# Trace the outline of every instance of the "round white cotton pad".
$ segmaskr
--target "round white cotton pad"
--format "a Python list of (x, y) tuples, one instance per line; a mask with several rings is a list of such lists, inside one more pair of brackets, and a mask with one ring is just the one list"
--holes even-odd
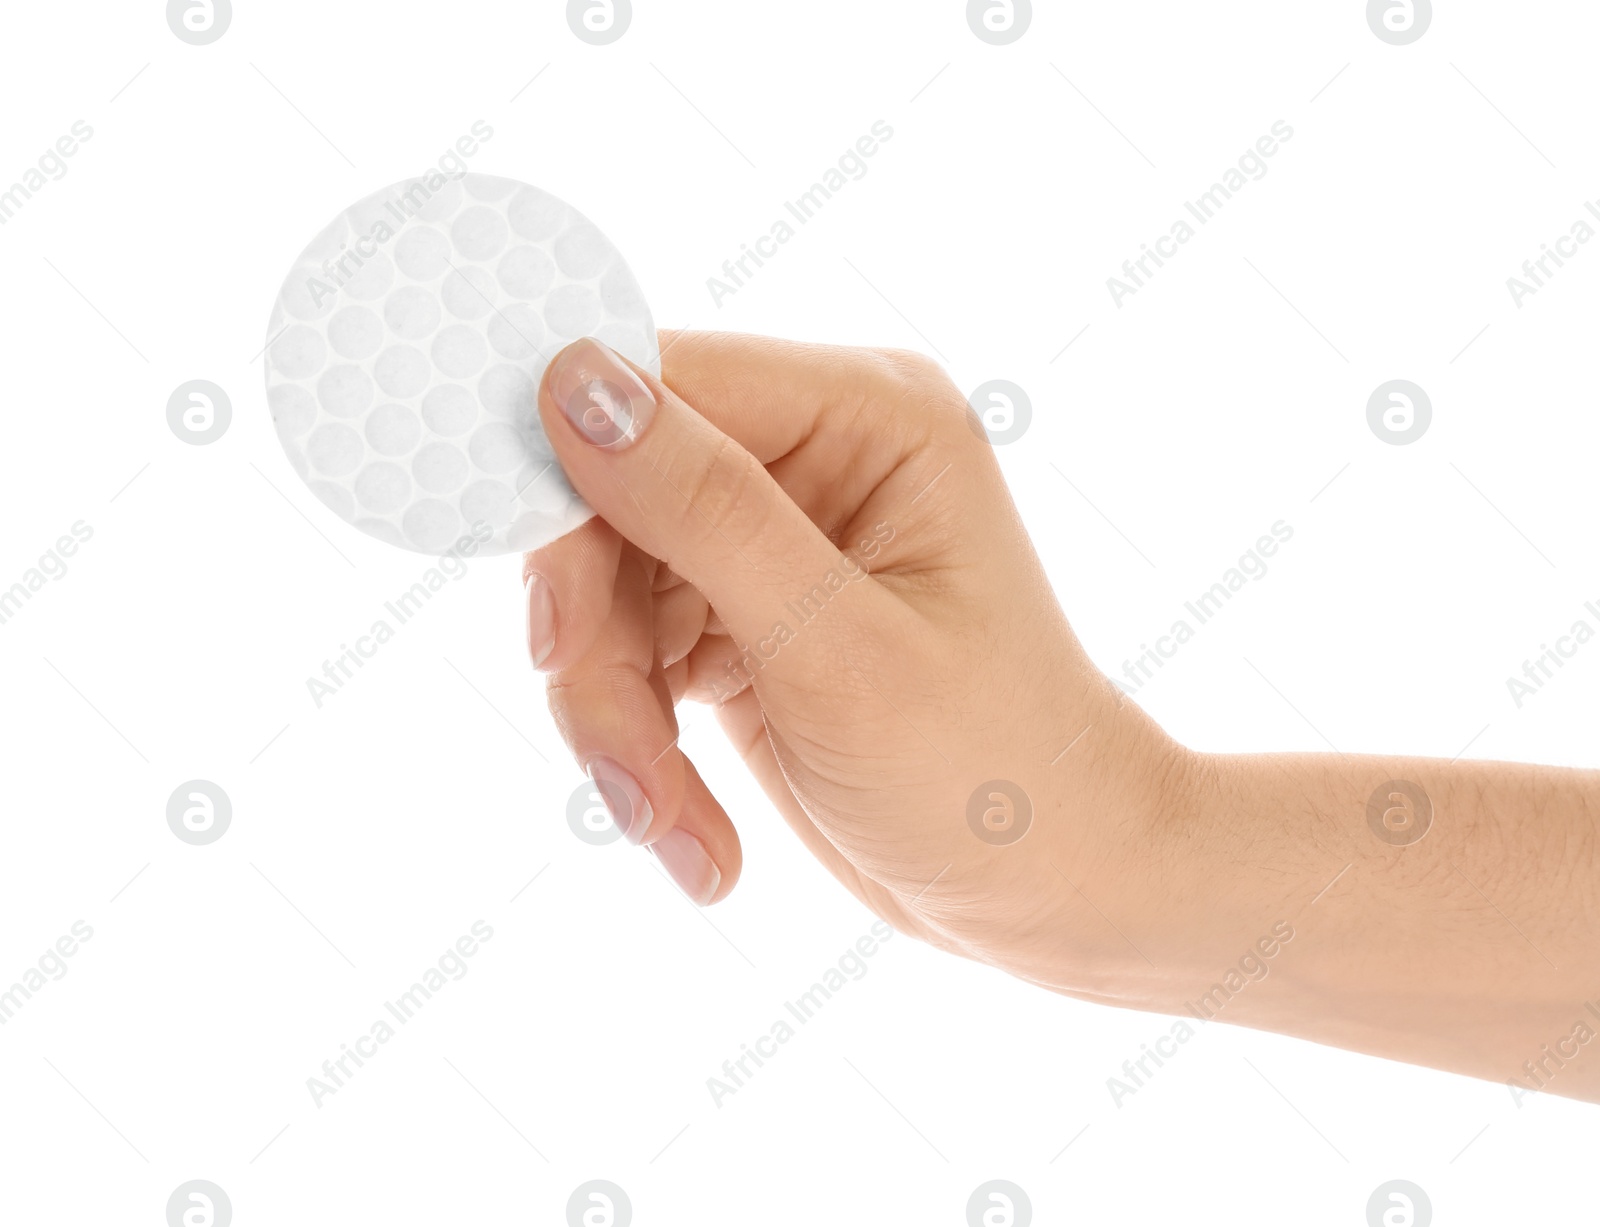
[(479, 540), (478, 554), (536, 550), (592, 516), (556, 462), (536, 411), (536, 391), (550, 357), (575, 338), (593, 335), (652, 373), (659, 373), (658, 341), (649, 310), (627, 263), (601, 232), (575, 209), (536, 187), (474, 172), (454, 179), (436, 171), (375, 193), (341, 213), (299, 256), (274, 305), (265, 355), (267, 396), (278, 434), (296, 472), (334, 513), (371, 536), (420, 553), (443, 553), (468, 534)]

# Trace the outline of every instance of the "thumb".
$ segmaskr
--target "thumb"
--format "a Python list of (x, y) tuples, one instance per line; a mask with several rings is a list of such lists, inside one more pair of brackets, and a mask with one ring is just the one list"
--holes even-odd
[[(869, 585), (838, 582), (861, 576), (860, 564), (843, 556), (747, 449), (710, 423), (654, 377), (633, 366), (601, 342), (584, 338), (565, 348), (552, 360), (539, 390), (539, 408), (546, 431), (569, 479), (593, 508), (621, 534), (701, 590), (740, 645), (769, 644), (783, 630), (782, 642), (803, 638), (808, 646), (783, 654), (791, 669), (814, 665), (826, 646), (817, 636), (795, 636), (802, 609), (806, 624), (824, 613), (831, 619), (861, 617), (859, 602), (882, 596)], [(812, 594), (822, 587), (820, 605)]]

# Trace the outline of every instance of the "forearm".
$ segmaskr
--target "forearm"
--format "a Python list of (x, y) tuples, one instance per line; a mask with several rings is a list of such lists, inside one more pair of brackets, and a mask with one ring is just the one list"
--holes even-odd
[(1570, 1096), (1600, 1101), (1600, 912), (1597, 908), (1596, 818), (1600, 813), (1600, 773), (1509, 764), (1331, 755), (1196, 756), (1185, 800), (1161, 817), (1150, 841), (1150, 960), (1130, 965), (1130, 993), (1150, 1008), (1283, 1032), (1350, 1049)]

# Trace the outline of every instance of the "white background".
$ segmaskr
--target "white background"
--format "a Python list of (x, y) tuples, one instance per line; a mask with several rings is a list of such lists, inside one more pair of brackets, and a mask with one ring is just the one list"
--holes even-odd
[[(80, 519), (94, 537), (0, 632), (7, 770), (0, 872), (0, 980), (8, 984), (80, 918), (95, 935), (0, 1032), (0, 1195), (9, 1222), (158, 1224), (175, 1186), (202, 1177), (228, 1190), (236, 1223), (560, 1223), (572, 1188), (600, 1176), (628, 1190), (637, 1223), (961, 1223), (973, 1187), (1003, 1177), (1029, 1191), (1037, 1221), (1361, 1224), (1374, 1186), (1400, 1176), (1428, 1190), (1438, 1224), (1558, 1221), (1592, 1201), (1595, 1109), (1467, 1080), (1229, 1027), (1207, 1027), (1136, 1096), (1115, 1107), (1105, 1081), (1169, 1022), (1055, 997), (897, 938), (738, 1094), (715, 1107), (705, 1083), (867, 929), (872, 919), (805, 856), (695, 709), (683, 741), (740, 825), (747, 863), (735, 896), (700, 916), (638, 849), (580, 843), (563, 817), (579, 775), (554, 733), (523, 647), (517, 560), (479, 559), (320, 711), (304, 684), (428, 566), (342, 525), (297, 483), (271, 430), (256, 356), (281, 276), (308, 239), (343, 206), (432, 162), (479, 118), (495, 129), (472, 167), (537, 183), (581, 207), (626, 253), (661, 322), (936, 352), (964, 390), (1003, 377), (1029, 391), (1035, 420), (1001, 459), (1066, 610), (1095, 660), (1114, 674), (1280, 518), (1294, 540), (1138, 697), (1179, 738), (1203, 750), (1342, 749), (1596, 765), (1598, 644), (1518, 710), (1504, 682), (1595, 601), (1595, 243), (1518, 309), (1505, 282), (1600, 199), (1593, 118), (1594, 5), (1449, 3), (1412, 47), (1379, 42), (1358, 3), (1046, 4), (1015, 45), (986, 46), (953, 0), (814, 0), (803, 6), (637, 0), (633, 27), (614, 46), (585, 46), (555, 3), (241, 2), (225, 38), (194, 48), (169, 33), (160, 2), (10, 8), (0, 83), (0, 183), (10, 183), (80, 119), (95, 136), (1, 231), (7, 444), (0, 452), (4, 587)], [(332, 1098), (315, 1107), (305, 1083), (479, 918), (496, 934), (450, 986)], [(715, 307), (705, 282), (881, 118), (895, 134), (854, 181), (741, 292)], [(1295, 130), (1270, 167), (1120, 310), (1104, 284), (1280, 119)], [(215, 845), (186, 846), (165, 825), (168, 794), (196, 776), (228, 791), (234, 823)], [(231, 393), (235, 420), (218, 443), (190, 447), (166, 426), (168, 393), (203, 377)], [(1390, 447), (1367, 427), (1368, 394), (1395, 377), (1427, 389), (1435, 420), (1419, 443)]]

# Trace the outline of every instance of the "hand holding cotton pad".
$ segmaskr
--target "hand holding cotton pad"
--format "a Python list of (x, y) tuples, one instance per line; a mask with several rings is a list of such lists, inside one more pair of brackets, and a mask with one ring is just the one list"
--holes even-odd
[(304, 250), (285, 281), (272, 314), (265, 365), (268, 400), (281, 441), (296, 472), (329, 509), (369, 535), (416, 552), (440, 553), (474, 528), (491, 533), (478, 552), (492, 554), (539, 549), (592, 516), (557, 464), (537, 414), (536, 393), (549, 359), (574, 338), (595, 336), (641, 367), (659, 373), (659, 346), (649, 310), (629, 267), (604, 235), (576, 210), (540, 189), (508, 179), (472, 173), (455, 180), (435, 171), (377, 192), (344, 211)]

